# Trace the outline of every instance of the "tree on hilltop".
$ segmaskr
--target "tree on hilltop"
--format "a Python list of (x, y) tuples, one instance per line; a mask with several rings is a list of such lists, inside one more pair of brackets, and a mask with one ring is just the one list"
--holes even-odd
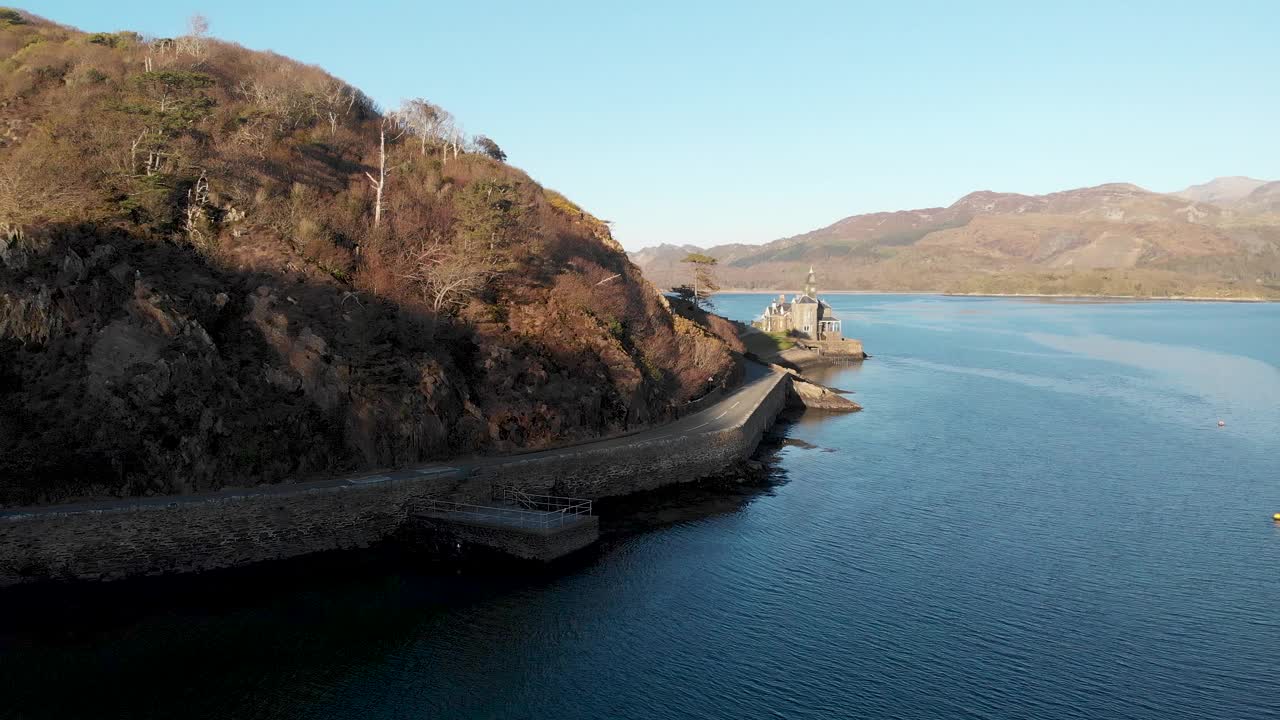
[(402, 102), (401, 106), (394, 114), (399, 123), (412, 135), (418, 138), (420, 155), (425, 155), (429, 145), (437, 144), (447, 147), (456, 124), (451, 114), (442, 108), (422, 98), (416, 98)]
[(714, 268), (718, 262), (716, 258), (700, 253), (690, 253), (680, 262), (692, 265), (692, 286), (683, 286), (674, 289), (677, 295), (691, 300), (696, 307), (707, 309), (713, 306), (711, 296), (720, 289), (715, 275)]
[(479, 150), (491, 158), (500, 162), (505, 162), (507, 155), (496, 142), (484, 135), (479, 135), (474, 138), (474, 143)]
[(199, 13), (188, 17), (187, 26), (188, 31), (186, 35), (178, 39), (177, 46), (180, 52), (184, 52), (198, 58), (204, 55), (208, 46), (207, 39), (210, 25), (207, 18)]

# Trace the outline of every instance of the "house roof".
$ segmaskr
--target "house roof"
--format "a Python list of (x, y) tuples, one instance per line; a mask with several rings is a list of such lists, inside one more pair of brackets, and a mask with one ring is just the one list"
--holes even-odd
[(816, 304), (818, 301), (810, 296), (804, 295), (795, 300), (795, 303), (800, 304)]

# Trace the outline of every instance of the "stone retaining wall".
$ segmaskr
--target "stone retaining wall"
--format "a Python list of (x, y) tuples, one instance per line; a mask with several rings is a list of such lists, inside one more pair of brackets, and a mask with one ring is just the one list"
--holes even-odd
[(487, 500), (493, 482), (503, 482), (527, 489), (588, 498), (621, 495), (694, 479), (717, 472), (736, 459), (749, 457), (784, 405), (788, 376), (777, 375), (767, 396), (740, 426), (712, 433), (648, 440), (604, 448), (581, 446), (549, 458), (523, 458), (476, 467), (462, 479), (433, 477), (392, 478), (373, 484), (305, 484), (247, 489), (236, 493), (101, 502), (61, 512), (53, 508), (0, 513), (0, 586), (47, 580), (108, 580), (131, 576), (200, 571), (286, 558), (332, 549), (366, 547), (395, 533), (422, 499), (446, 490), (460, 499)]
[(552, 528), (541, 531), (487, 525), (459, 523), (429, 516), (416, 516), (411, 519), (415, 532), (424, 533), (434, 541), (442, 540), (455, 543), (461, 548), (463, 544), (476, 545), (502, 552), (507, 555), (529, 560), (552, 561), (593, 544), (599, 537), (599, 516), (590, 516), (561, 528)]
[(365, 547), (387, 536), (402, 523), (405, 503), (422, 490), (422, 482), (403, 481), (369, 486), (336, 486), (267, 494), (248, 493), (161, 504), (120, 502), (103, 509), (4, 515), (0, 519), (0, 586), (40, 580), (110, 580), (134, 575), (176, 573), (229, 567), (332, 549)]
[(554, 458), (515, 459), (500, 466), (478, 468), (470, 474), (461, 490), (474, 501), (487, 497), (493, 483), (505, 483), (530, 492), (595, 499), (628, 494), (701, 478), (719, 472), (736, 460), (751, 457), (764, 433), (773, 423), (785, 404), (788, 378), (779, 375), (773, 387), (753, 413), (740, 425), (716, 432), (639, 441), (621, 448), (600, 448), (588, 446)]
[(844, 340), (839, 348), (820, 352), (815, 345), (815, 349), (809, 349), (798, 345), (778, 353), (771, 359), (775, 362), (804, 371), (813, 367), (826, 365), (832, 362), (853, 361), (859, 361), (868, 357), (860, 340)]

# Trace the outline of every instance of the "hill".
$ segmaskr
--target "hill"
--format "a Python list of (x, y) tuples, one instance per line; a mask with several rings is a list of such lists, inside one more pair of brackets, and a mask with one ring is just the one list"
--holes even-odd
[[(986, 191), (973, 192), (947, 207), (856, 215), (807, 233), (757, 246), (731, 245), (697, 250), (718, 258), (722, 286), (743, 289), (790, 290), (810, 266), (821, 268), (822, 287), (833, 290), (903, 290), (953, 292), (1163, 296), (1280, 297), (1280, 183), (1257, 185), (1228, 208), (1175, 195), (1155, 193), (1130, 184), (1111, 184), (1037, 196)], [(682, 283), (687, 269), (677, 262), (689, 248), (661, 245), (633, 254), (633, 258), (659, 287)], [(1231, 185), (1235, 194), (1243, 192), (1242, 186)]]
[(481, 136), (468, 140), (445, 110), (422, 100), (383, 112), (360, 91), (318, 69), (207, 37), (200, 22), (183, 38), (145, 38), (130, 32), (84, 33), (14, 10), (0, 9), (0, 407), (0, 505), (99, 495), (190, 492), (511, 448), (528, 448), (603, 435), (670, 418), (679, 406), (735, 373), (732, 332), (677, 316), (622, 252), (604, 223), (507, 163), (500, 146)]
[(1233, 205), (1238, 212), (1257, 215), (1280, 216), (1280, 181), (1274, 181), (1259, 186), (1246, 195), (1236, 200)]
[(1191, 186), (1174, 194), (1179, 197), (1196, 201), (1228, 206), (1244, 198), (1260, 186), (1265, 185), (1267, 181), (1239, 176), (1216, 178), (1206, 183)]

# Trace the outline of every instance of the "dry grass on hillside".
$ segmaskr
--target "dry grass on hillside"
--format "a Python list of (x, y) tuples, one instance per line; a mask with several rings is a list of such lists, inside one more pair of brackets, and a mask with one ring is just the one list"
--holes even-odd
[(363, 93), (317, 68), (201, 36), (149, 40), (132, 33), (82, 33), (15, 12), (0, 12), (0, 360), (0, 505), (105, 493), (185, 492), (317, 473), (402, 464), (467, 452), (537, 446), (605, 434), (667, 418), (712, 376), (726, 378), (734, 368), (729, 346), (711, 332), (689, 332), (620, 250), (606, 224), (502, 161), (496, 143), (469, 144), (447, 112), (425, 101), (397, 114), (378, 109)]

